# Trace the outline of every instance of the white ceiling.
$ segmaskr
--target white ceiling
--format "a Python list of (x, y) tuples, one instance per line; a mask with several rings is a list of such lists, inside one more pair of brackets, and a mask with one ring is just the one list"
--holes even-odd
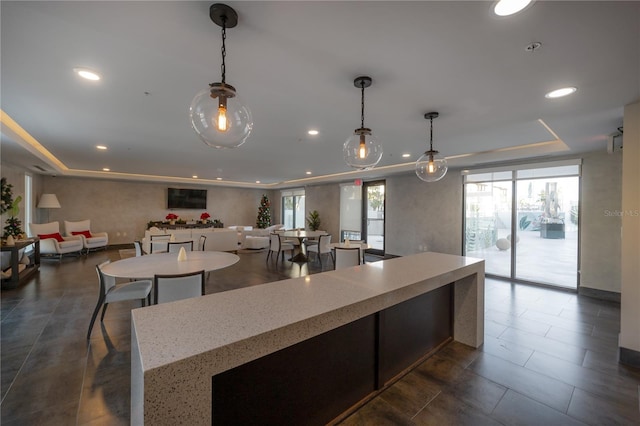
[[(606, 137), (622, 125), (623, 106), (640, 99), (640, 2), (582, 1), (538, 1), (521, 13), (504, 19), (491, 14), (492, 1), (418, 2), (311, 2), (228, 2), (239, 13), (239, 26), (227, 31), (227, 82), (235, 86), (254, 116), (254, 131), (243, 146), (229, 151), (206, 147), (191, 128), (187, 111), (194, 94), (220, 78), (220, 29), (208, 19), (211, 2), (1, 1), (1, 105), (3, 113), (2, 161), (38, 171), (33, 165), (40, 165), (49, 174), (116, 177), (189, 182), (195, 173), (204, 182), (253, 186), (276, 187), (356, 176), (342, 159), (342, 144), (360, 123), (360, 92), (352, 83), (358, 75), (371, 75), (374, 85), (366, 90), (365, 123), (383, 143), (384, 155), (380, 165), (365, 177), (408, 170), (428, 146), (428, 121), (422, 116), (429, 111), (441, 112), (434, 122), (434, 146), (456, 166), (468, 166), (501, 160), (606, 149)], [(79, 79), (71, 70), (79, 65), (101, 71), (104, 80), (96, 84)], [(567, 85), (578, 86), (578, 92), (568, 98), (545, 100), (545, 92)], [(536, 41), (543, 44), (539, 50), (528, 53), (525, 46)], [(29, 134), (9, 125), (7, 115)], [(321, 131), (315, 138), (306, 134), (310, 127)], [(110, 147), (105, 153), (95, 150), (97, 143)], [(99, 172), (106, 166), (114, 173)]]

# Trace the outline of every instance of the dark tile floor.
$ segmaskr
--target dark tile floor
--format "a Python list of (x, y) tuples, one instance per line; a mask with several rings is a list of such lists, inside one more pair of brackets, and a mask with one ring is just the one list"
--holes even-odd
[[(485, 344), (479, 351), (454, 341), (343, 421), (343, 425), (401, 425), (405, 424), (468, 425), (571, 425), (575, 424), (614, 425), (640, 424), (638, 386), (640, 382), (640, 371), (617, 364), (617, 337), (619, 330), (619, 305), (578, 296), (567, 292), (486, 280), (486, 303)], [(96, 324), (89, 346), (85, 340), (86, 329), (97, 298), (97, 281), (94, 266), (104, 260), (120, 258), (117, 250), (92, 253), (86, 258), (67, 258), (60, 262), (44, 260), (39, 276), (17, 289), (2, 291), (0, 315), (1, 339), (1, 425), (129, 425), (130, 399), (130, 309), (138, 305), (128, 302), (111, 304), (103, 325)], [(212, 274), (207, 284), (207, 294), (320, 272), (318, 262), (306, 265), (265, 263), (266, 253), (241, 254), (241, 262), (231, 267)]]

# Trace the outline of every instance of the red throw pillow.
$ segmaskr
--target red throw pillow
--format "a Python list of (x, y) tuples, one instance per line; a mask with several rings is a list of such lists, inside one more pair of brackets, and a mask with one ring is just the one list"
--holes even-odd
[(87, 231), (71, 231), (72, 235), (83, 235), (87, 238), (92, 238), (92, 236), (89, 230), (85, 230)]
[(38, 237), (43, 240), (46, 239), (53, 238), (57, 240), (59, 242), (63, 242), (64, 240), (60, 233), (53, 233), (51, 234), (38, 234)]

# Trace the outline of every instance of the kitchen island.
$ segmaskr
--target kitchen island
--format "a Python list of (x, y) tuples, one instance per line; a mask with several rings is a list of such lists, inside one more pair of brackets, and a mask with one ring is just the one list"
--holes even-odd
[(484, 260), (437, 253), (421, 253), (339, 270), (249, 287), (166, 304), (132, 310), (132, 354), (131, 424), (140, 424), (240, 424), (252, 419), (263, 424), (325, 424), (385, 388), (405, 371), (451, 339), (475, 347), (482, 345), (484, 330)]

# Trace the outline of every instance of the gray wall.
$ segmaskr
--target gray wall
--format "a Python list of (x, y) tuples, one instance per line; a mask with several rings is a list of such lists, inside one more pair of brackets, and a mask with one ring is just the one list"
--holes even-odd
[(609, 155), (605, 152), (591, 153), (583, 156), (581, 211), (580, 225), (582, 230), (580, 244), (580, 283), (581, 287), (617, 292), (621, 292), (621, 230), (622, 218), (614, 213), (622, 211), (622, 154), (620, 150)]
[[(59, 221), (62, 228), (64, 220), (72, 221), (90, 218), (93, 231), (105, 231), (109, 233), (110, 244), (119, 244), (130, 243), (143, 237), (148, 222), (152, 220), (163, 220), (170, 211), (167, 208), (167, 187), (207, 189), (207, 212), (211, 215), (211, 219), (221, 219), (225, 226), (238, 225), (255, 226), (261, 198), (264, 192), (273, 200), (272, 192), (255, 189), (250, 189), (155, 183), (133, 182), (110, 180), (87, 179), (67, 177), (44, 177), (42, 193), (55, 193), (63, 208), (50, 210), (50, 221)], [(173, 210), (171, 211), (186, 220), (193, 219), (197, 220), (203, 210)]]
[(400, 255), (406, 255), (424, 251), (430, 251), (460, 255), (462, 251), (461, 243), (462, 239), (462, 180), (459, 170), (450, 170), (442, 180), (434, 183), (426, 183), (417, 178), (415, 173), (387, 178), (386, 193), (386, 253)]
[(316, 210), (319, 212), (321, 223), (320, 229), (332, 234), (332, 242), (339, 241), (340, 235), (340, 186), (337, 184), (328, 184), (324, 185), (310, 186), (305, 187), (305, 203), (306, 213), (305, 217), (308, 217), (310, 211)]

